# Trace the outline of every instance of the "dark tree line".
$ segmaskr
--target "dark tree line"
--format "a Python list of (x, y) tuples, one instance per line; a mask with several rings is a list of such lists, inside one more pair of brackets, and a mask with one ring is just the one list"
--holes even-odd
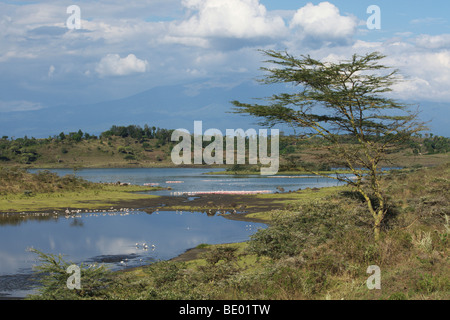
[(122, 126), (118, 126), (114, 125), (108, 130), (100, 134), (101, 137), (105, 138), (113, 136), (118, 136), (123, 138), (130, 137), (139, 140), (147, 138), (148, 139), (158, 139), (160, 143), (164, 144), (170, 142), (173, 130), (161, 128), (153, 126), (151, 127), (146, 124), (143, 128), (137, 125)]

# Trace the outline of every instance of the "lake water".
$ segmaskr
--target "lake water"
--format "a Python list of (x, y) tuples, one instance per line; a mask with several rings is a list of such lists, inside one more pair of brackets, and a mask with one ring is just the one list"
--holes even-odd
[[(205, 173), (222, 171), (219, 169), (177, 168), (128, 168), (126, 169), (86, 169), (74, 171), (70, 169), (55, 169), (51, 170), (61, 175), (74, 174), (87, 180), (95, 182), (122, 182), (140, 185), (151, 183), (156, 184), (162, 187), (171, 187), (173, 190), (165, 190), (152, 193), (160, 195), (176, 195), (180, 193), (187, 192), (222, 191), (263, 191), (276, 192), (278, 187), (283, 187), (285, 191), (293, 191), (310, 187), (325, 187), (337, 185), (335, 179), (328, 179), (312, 175), (292, 176), (262, 176), (258, 174), (252, 175), (213, 175)], [(35, 172), (38, 170), (29, 170)]]
[[(104, 263), (114, 270), (147, 264), (160, 260), (170, 259), (201, 243), (215, 244), (245, 241), (260, 228), (265, 228), (264, 224), (234, 221), (219, 215), (211, 216), (197, 212), (162, 212), (149, 214), (142, 211), (133, 211), (127, 212), (113, 211), (111, 212), (93, 212), (74, 214), (69, 217), (48, 215), (38, 216), (8, 217), (4, 216), (0, 218), (0, 296), (22, 297), (31, 292), (30, 277), (37, 256), (26, 249), (32, 247), (46, 253), (64, 254), (66, 260), (77, 264), (95, 262)], [(257, 175), (243, 176), (205, 175), (206, 172), (217, 171), (217, 169), (190, 169), (184, 168), (164, 169), (160, 168), (140, 169), (86, 169), (75, 171), (76, 175), (95, 182), (125, 182), (141, 185), (151, 183), (164, 187), (171, 186), (172, 190), (159, 191), (154, 194), (171, 195), (186, 192), (225, 191), (259, 191), (276, 192), (278, 187), (283, 187), (285, 191), (303, 189), (309, 187), (323, 187), (336, 185), (336, 180), (313, 177), (265, 177)], [(53, 170), (61, 175), (74, 174), (73, 170)], [(143, 243), (148, 244), (148, 249), (144, 249)]]

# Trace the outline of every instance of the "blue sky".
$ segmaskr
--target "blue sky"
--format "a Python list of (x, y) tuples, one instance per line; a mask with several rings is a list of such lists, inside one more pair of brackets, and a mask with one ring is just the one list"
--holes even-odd
[[(414, 103), (425, 101), (438, 104), (440, 119), (433, 128), (437, 133), (450, 135), (448, 123), (450, 100), (450, 2), (446, 0), (421, 1), (349, 0), (329, 1), (251, 0), (106, 0), (91, 1), (80, 0), (14, 1), (0, 1), (0, 125), (5, 118), (11, 128), (33, 116), (32, 112), (50, 108), (91, 104), (128, 97), (152, 88), (176, 84), (190, 86), (194, 83), (205, 88), (232, 88), (261, 75), (259, 68), (263, 59), (257, 49), (286, 50), (293, 54), (310, 54), (314, 57), (330, 61), (347, 58), (353, 54), (379, 51), (387, 55), (385, 63), (399, 69), (407, 81), (395, 87), (393, 97)], [(381, 11), (381, 30), (368, 30), (366, 20), (370, 17), (366, 9), (371, 5), (377, 5)], [(81, 29), (69, 30), (67, 26), (67, 9), (72, 4), (80, 7)], [(14, 134), (58, 134), (50, 126), (40, 130), (22, 129)], [(8, 134), (4, 129), (0, 129), (0, 134)]]

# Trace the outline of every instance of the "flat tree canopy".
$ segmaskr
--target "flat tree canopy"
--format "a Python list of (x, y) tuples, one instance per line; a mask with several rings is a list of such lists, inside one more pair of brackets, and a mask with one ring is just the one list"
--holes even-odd
[[(280, 123), (288, 124), (300, 129), (305, 137), (318, 136), (329, 142), (328, 155), (336, 163), (352, 171), (353, 177), (333, 174), (328, 177), (348, 182), (363, 196), (374, 219), (375, 238), (379, 238), (382, 222), (386, 214), (386, 201), (379, 183), (381, 169), (379, 165), (390, 151), (403, 143), (413, 134), (424, 129), (423, 125), (417, 121), (418, 112), (412, 112), (409, 106), (387, 97), (386, 93), (392, 91), (392, 86), (402, 80), (397, 75), (398, 71), (383, 65), (379, 62), (386, 56), (376, 52), (361, 56), (354, 54), (351, 59), (335, 63), (318, 61), (308, 56), (294, 57), (286, 52), (262, 51), (270, 59), (265, 62), (272, 66), (260, 68), (267, 74), (260, 81), (265, 84), (290, 83), (299, 89), (292, 93), (274, 94), (266, 99), (268, 104), (252, 104), (233, 101), (233, 112), (251, 115), (261, 119), (260, 124), (271, 126)], [(348, 143), (350, 138), (354, 143)]]

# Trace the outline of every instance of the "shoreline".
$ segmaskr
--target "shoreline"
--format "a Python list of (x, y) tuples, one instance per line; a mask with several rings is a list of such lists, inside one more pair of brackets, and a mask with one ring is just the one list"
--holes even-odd
[[(191, 211), (210, 212), (216, 214), (220, 214), (227, 218), (245, 221), (261, 222), (261, 219), (253, 218), (246, 218), (248, 214), (259, 212), (263, 209), (266, 211), (282, 207), (277, 205), (275, 199), (259, 198), (257, 194), (242, 195), (228, 194), (199, 194), (195, 199), (189, 200), (190, 196), (165, 196), (149, 195), (149, 197), (143, 197), (134, 199), (118, 200), (99, 207), (94, 208), (96, 200), (89, 200), (84, 202), (85, 206), (97, 211), (117, 211), (121, 209), (127, 209), (133, 211), (143, 211), (151, 215), (155, 210), (160, 212), (167, 211), (184, 210)], [(76, 212), (85, 213), (86, 208), (66, 206), (64, 208), (60, 207), (48, 208), (44, 210), (6, 211), (0, 211), (0, 216), (12, 216), (24, 215), (31, 218), (53, 214), (72, 214)], [(287, 194), (295, 194), (295, 192), (287, 193), (278, 193), (275, 195), (283, 195), (283, 199)]]
[[(134, 210), (140, 210), (150, 214), (152, 213), (150, 207), (142, 208), (138, 208), (143, 204), (147, 205), (152, 204), (156, 205), (159, 204), (160, 212), (176, 211), (176, 205), (186, 204), (194, 201), (187, 201), (188, 197), (178, 196), (179, 197), (169, 196), (159, 196), (167, 200), (171, 199), (170, 204), (174, 209), (170, 209), (166, 206), (161, 206), (161, 199), (146, 199), (134, 201), (128, 201), (122, 202), (112, 210), (118, 210), (119, 207), (123, 208), (124, 207)], [(207, 251), (211, 247), (218, 245), (225, 245), (228, 243), (219, 243), (221, 244), (208, 245), (203, 248), (193, 247), (188, 249), (174, 257), (161, 261), (191, 261), (199, 258), (202, 253)], [(223, 195), (206, 195), (194, 200), (200, 200), (195, 204), (198, 206), (206, 206), (213, 207), (210, 202), (215, 201), (215, 204), (224, 204), (228, 202), (233, 198), (243, 200), (249, 200), (248, 197), (237, 195), (227, 195), (224, 197), (220, 197)], [(268, 222), (262, 219), (248, 217), (248, 215), (255, 211), (256, 207), (244, 212), (228, 213), (214, 213), (214, 215), (223, 217), (227, 219), (234, 220), (268, 224)], [(121, 270), (113, 271), (113, 273), (118, 274), (126, 272), (132, 272), (141, 268), (144, 268), (152, 264), (147, 264), (145, 265), (127, 268)], [(9, 300), (25, 300), (26, 297), (4, 295), (0, 295), (0, 301)], [(199, 211), (206, 212), (210, 210), (205, 207), (201, 210), (193, 206), (191, 211)], [(13, 213), (7, 213), (10, 217), (15, 216), (23, 216), (20, 211)], [(131, 202), (135, 204), (135, 208), (131, 208), (130, 203)], [(4, 213), (0, 213), (0, 218)], [(31, 216), (28, 218), (32, 218), (35, 216)], [(235, 242), (239, 244), (243, 242)]]

